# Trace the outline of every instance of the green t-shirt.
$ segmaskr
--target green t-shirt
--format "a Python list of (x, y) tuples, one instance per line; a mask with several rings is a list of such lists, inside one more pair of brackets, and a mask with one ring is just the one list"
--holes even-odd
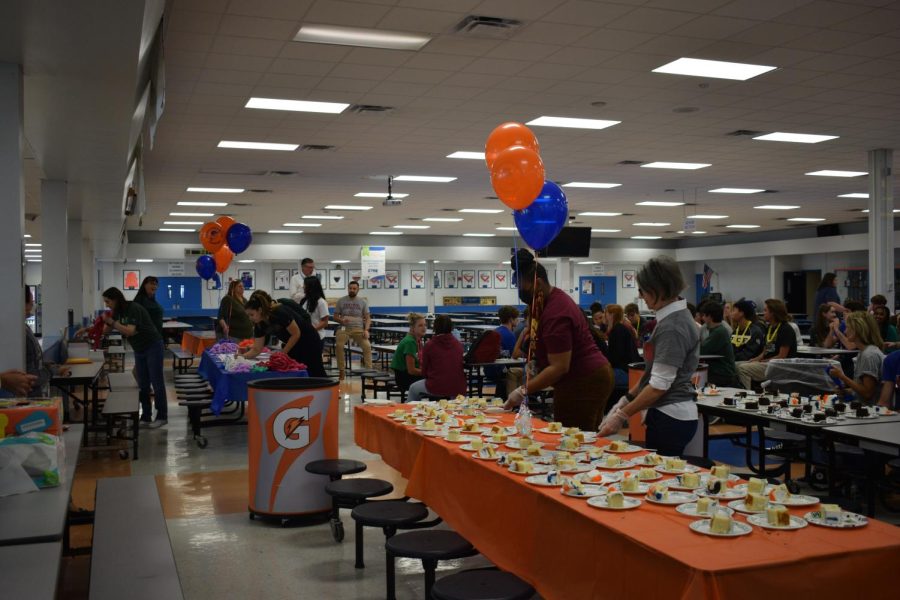
[(406, 356), (412, 356), (415, 361), (415, 365), (418, 369), (419, 365), (418, 346), (416, 340), (412, 335), (408, 334), (399, 343), (394, 353), (391, 363), (391, 369), (398, 371), (407, 372)]
[(709, 370), (709, 374), (723, 378), (735, 377), (737, 374), (735, 363), (734, 350), (728, 332), (722, 324), (710, 330), (708, 336), (701, 344), (700, 354), (721, 355), (722, 358), (708, 360)]
[(140, 296), (135, 298), (134, 302), (140, 304), (148, 313), (152, 322), (162, 337), (163, 335), (163, 316), (164, 314), (162, 306), (155, 299), (148, 296)]
[(243, 304), (237, 299), (232, 296), (226, 296), (221, 300), (218, 316), (218, 320), (224, 320), (228, 325), (230, 338), (241, 340), (252, 338), (254, 335), (254, 328), (252, 323), (246, 313)]
[(154, 343), (163, 339), (155, 327), (149, 314), (145, 308), (136, 302), (129, 302), (123, 314), (119, 315), (116, 319), (123, 325), (136, 325), (136, 333), (127, 338), (133, 350), (140, 352), (145, 350)]
[[(883, 341), (886, 342), (898, 342), (898, 332), (896, 327), (892, 324), (888, 324), (886, 334)], [(888, 354), (893, 352), (897, 350), (895, 347), (890, 349), (885, 349), (883, 354)]]

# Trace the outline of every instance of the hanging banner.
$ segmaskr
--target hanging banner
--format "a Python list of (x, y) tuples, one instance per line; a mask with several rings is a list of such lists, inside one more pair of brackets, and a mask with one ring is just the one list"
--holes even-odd
[(361, 249), (361, 274), (363, 279), (368, 280), (378, 277), (382, 277), (385, 275), (386, 261), (386, 252), (385, 247), (371, 246), (363, 246)]

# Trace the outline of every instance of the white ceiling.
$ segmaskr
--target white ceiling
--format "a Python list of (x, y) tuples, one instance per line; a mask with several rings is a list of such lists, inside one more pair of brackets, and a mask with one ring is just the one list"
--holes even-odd
[[(488, 133), (500, 122), (548, 115), (621, 120), (621, 125), (600, 131), (536, 127), (548, 179), (622, 183), (613, 190), (567, 189), (571, 214), (587, 210), (631, 213), (622, 217), (577, 219), (595, 227), (622, 229), (610, 238), (660, 232), (631, 224), (643, 221), (671, 222), (663, 231), (680, 230), (684, 216), (697, 213), (730, 215), (728, 220), (700, 223), (700, 229), (720, 234), (725, 223), (755, 223), (767, 230), (788, 227), (785, 216), (824, 217), (831, 223), (857, 219), (867, 200), (837, 199), (838, 194), (867, 191), (866, 177), (849, 180), (804, 176), (805, 172), (822, 169), (867, 170), (867, 150), (900, 147), (900, 2), (888, 0), (827, 1), (813, 0), (619, 0), (614, 2), (565, 0), (175, 0), (169, 4), (166, 42), (167, 108), (145, 170), (151, 209), (140, 228), (156, 229), (176, 207), (177, 200), (227, 200), (251, 205), (224, 209), (260, 232), (317, 212), (327, 203), (368, 203), (376, 208), (310, 229), (306, 233), (363, 233), (429, 216), (448, 216), (444, 209), (504, 206), (493, 195), (482, 161), (446, 159), (455, 150), (481, 150)], [(427, 33), (435, 38), (417, 53), (291, 42), (302, 23), (323, 23)], [(745, 83), (651, 73), (652, 69), (682, 56), (772, 65), (779, 68)], [(245, 109), (250, 96), (394, 106), (392, 113), (326, 115)], [(524, 26), (508, 40), (463, 36), (452, 28), (470, 14), (520, 19)], [(383, 208), (378, 200), (352, 198), (355, 192), (385, 192), (387, 174), (451, 175), (459, 178), (450, 184), (396, 183), (393, 191), (411, 194), (401, 207)], [(737, 129), (831, 134), (841, 139), (814, 145), (765, 142), (726, 135)], [(222, 139), (334, 145), (334, 152), (251, 151), (215, 148)], [(434, 224), (425, 233), (493, 232), (496, 225), (511, 225), (511, 215), (469, 215), (459, 224)], [(617, 165), (622, 160), (706, 162), (713, 166), (699, 171), (669, 171)], [(272, 190), (268, 193), (211, 196), (184, 192), (189, 185)], [(715, 187), (762, 187), (778, 193), (747, 196), (707, 193)], [(684, 200), (698, 206), (661, 209), (635, 206), (641, 200)], [(802, 205), (796, 211), (754, 211), (759, 204)], [(277, 170), (298, 172), (291, 176), (245, 174)], [(696, 107), (697, 112), (675, 113), (678, 107)]]

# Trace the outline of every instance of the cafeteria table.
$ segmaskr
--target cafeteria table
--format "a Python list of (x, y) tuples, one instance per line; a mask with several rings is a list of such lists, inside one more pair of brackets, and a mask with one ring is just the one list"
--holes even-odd
[[(98, 400), (99, 382), (105, 371), (103, 361), (92, 361), (88, 364), (78, 364), (66, 366), (70, 371), (70, 375), (53, 375), (50, 380), (50, 385), (59, 389), (63, 394), (64, 421), (69, 422), (68, 398), (83, 404), (83, 421), (85, 432), (90, 425), (95, 425), (98, 417)], [(83, 394), (80, 399), (74, 392), (80, 386)], [(92, 419), (89, 423), (89, 415)]]
[(62, 540), (65, 532), (70, 496), (79, 454), (84, 434), (84, 425), (72, 425), (62, 435), (65, 448), (65, 462), (60, 466), (62, 482), (60, 486), (41, 489), (35, 492), (0, 497), (0, 546), (54, 542)]
[(221, 359), (221, 355), (213, 355), (206, 350), (202, 354), (198, 372), (210, 385), (214, 390), (211, 407), (214, 414), (219, 415), (224, 405), (228, 402), (240, 403), (240, 415), (234, 419), (228, 419), (228, 421), (238, 421), (243, 417), (245, 404), (248, 398), (247, 383), (252, 380), (289, 377), (307, 377), (309, 373), (305, 370), (289, 371), (233, 372), (226, 371)]
[(57, 586), (63, 545), (62, 541), (0, 547), (0, 565), (2, 565), (2, 586), (5, 597), (13, 599), (51, 599), (56, 597)]
[[(547, 599), (627, 598), (692, 598), (755, 599), (768, 597), (834, 599), (881, 597), (895, 586), (895, 569), (900, 550), (900, 529), (873, 519), (862, 529), (838, 530), (810, 525), (797, 531), (771, 531), (754, 528), (749, 535), (721, 540), (691, 532), (690, 519), (677, 513), (673, 507), (643, 502), (638, 508), (626, 511), (605, 511), (591, 507), (584, 500), (563, 496), (557, 488), (532, 486), (494, 462), (478, 460), (455, 444), (427, 436), (388, 417), (398, 407), (365, 405), (354, 407), (355, 442), (364, 449), (377, 454), (409, 480), (405, 494), (424, 502), (495, 565), (522, 577)], [(536, 441), (551, 442), (559, 437), (534, 431)], [(512, 424), (512, 413), (498, 415), (504, 425)], [(790, 512), (801, 517), (809, 508), (796, 508)]]
[(829, 455), (829, 491), (834, 494), (834, 483), (837, 471), (836, 466), (837, 453), (834, 446), (837, 442), (855, 445), (864, 453), (866, 470), (865, 475), (867, 506), (870, 515), (874, 513), (876, 482), (884, 477), (884, 459), (879, 456), (894, 457), (900, 456), (900, 419), (886, 420), (881, 416), (874, 420), (858, 420), (852, 423), (828, 427), (823, 432)]
[(182, 337), (181, 346), (183, 350), (190, 352), (194, 355), (200, 355), (207, 349), (216, 343), (216, 335), (214, 331), (189, 330), (183, 332)]
[(803, 356), (823, 356), (844, 355), (857, 354), (859, 351), (855, 349), (831, 348), (830, 349), (813, 346), (797, 346), (797, 354)]

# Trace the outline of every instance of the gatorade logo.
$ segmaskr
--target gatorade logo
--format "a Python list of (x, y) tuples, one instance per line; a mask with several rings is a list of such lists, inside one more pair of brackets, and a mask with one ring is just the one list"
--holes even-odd
[(272, 427), (272, 434), (275, 441), (283, 448), (294, 450), (306, 447), (310, 442), (310, 429), (307, 424), (309, 420), (309, 407), (301, 408), (286, 408), (276, 415)]

